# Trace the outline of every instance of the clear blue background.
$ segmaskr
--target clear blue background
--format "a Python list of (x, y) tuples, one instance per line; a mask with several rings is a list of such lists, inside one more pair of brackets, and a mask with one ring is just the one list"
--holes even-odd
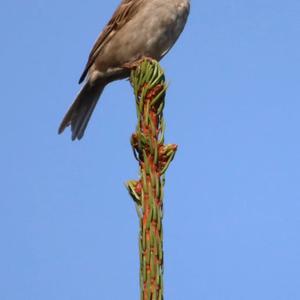
[[(300, 89), (299, 85), (300, 55), (300, 0), (228, 0), (194, 0), (187, 28), (179, 41), (162, 63), (170, 83), (165, 114), (167, 124), (166, 141), (179, 143), (179, 151), (167, 174), (164, 224), (165, 244), (165, 299), (228, 300), (300, 300), (300, 119)], [(138, 177), (138, 168), (128, 142), (137, 122), (131, 87), (127, 81), (113, 83), (105, 91), (82, 142), (71, 142), (69, 130), (59, 137), (56, 132), (60, 121), (79, 89), (77, 82), (94, 41), (120, 1), (87, 0), (83, 1), (2, 0), (0, 4), (1, 117), (0, 176), (0, 300), (54, 300), (139, 299), (138, 270), (138, 220), (134, 206), (124, 187), (124, 182)]]

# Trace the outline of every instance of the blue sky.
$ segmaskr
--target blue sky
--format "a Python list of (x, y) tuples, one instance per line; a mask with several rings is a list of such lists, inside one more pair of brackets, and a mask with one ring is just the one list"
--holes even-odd
[[(179, 41), (162, 63), (170, 84), (165, 111), (167, 142), (179, 143), (179, 150), (167, 174), (164, 223), (165, 269), (165, 299), (228, 300), (300, 300), (300, 188), (300, 101), (299, 73), (300, 67), (300, 2), (296, 0), (200, 1), (194, 0), (187, 28)], [(93, 42), (115, 9), (119, 0), (101, 1), (92, 0), (76, 1), (9, 0), (0, 2), (1, 119), (2, 134), (0, 152), (0, 300), (55, 300), (138, 299), (138, 221), (134, 206), (124, 187), (124, 181), (137, 178), (138, 167), (133, 157), (129, 141), (136, 124), (135, 106), (131, 88), (127, 81), (114, 82), (105, 90), (82, 142), (71, 142), (68, 130), (61, 136), (56, 135), (59, 122), (79, 89), (77, 83)]]

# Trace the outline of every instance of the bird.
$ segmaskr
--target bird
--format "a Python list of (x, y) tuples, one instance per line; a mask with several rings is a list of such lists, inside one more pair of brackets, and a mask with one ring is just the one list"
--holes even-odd
[(80, 140), (83, 136), (89, 121), (97, 103), (106, 85), (113, 81), (128, 78), (130, 74), (130, 66), (146, 57), (159, 61), (165, 56), (172, 47), (184, 29), (190, 10), (190, 0), (122, 0), (112, 17), (98, 37), (91, 51), (83, 72), (79, 80), (79, 84), (84, 84), (64, 117), (59, 127), (58, 132), (60, 135), (69, 125), (71, 128), (72, 136), (72, 140)]

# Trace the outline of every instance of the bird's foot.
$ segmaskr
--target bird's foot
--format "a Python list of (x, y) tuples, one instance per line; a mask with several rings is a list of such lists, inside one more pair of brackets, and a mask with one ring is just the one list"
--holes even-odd
[(140, 59), (136, 60), (132, 62), (126, 63), (123, 65), (123, 67), (130, 70), (134, 70), (135, 69), (144, 61), (152, 62), (155, 61), (152, 57), (145, 56)]

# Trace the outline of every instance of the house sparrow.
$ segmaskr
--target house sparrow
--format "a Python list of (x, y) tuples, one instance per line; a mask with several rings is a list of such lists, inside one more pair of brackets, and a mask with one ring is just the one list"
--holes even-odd
[(115, 80), (127, 78), (130, 74), (130, 70), (129, 66), (140, 60), (144, 57), (152, 58), (159, 61), (170, 49), (176, 41), (184, 27), (188, 16), (190, 7), (189, 0), (123, 0), (120, 4), (110, 20), (98, 38), (89, 56), (88, 61), (78, 83), (85, 82), (84, 85), (66, 114), (59, 128), (59, 134), (63, 132), (66, 127), (71, 126), (72, 136), (72, 140), (78, 139), (82, 138), (92, 113), (103, 90), (107, 84)]

